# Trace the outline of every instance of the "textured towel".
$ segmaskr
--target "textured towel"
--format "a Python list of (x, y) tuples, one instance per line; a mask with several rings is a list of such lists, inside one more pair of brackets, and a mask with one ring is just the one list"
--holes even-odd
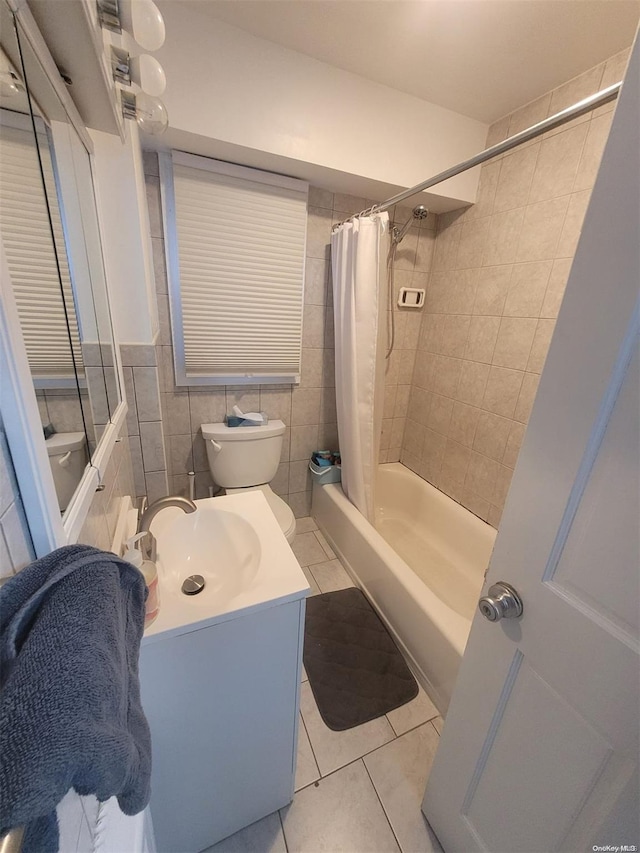
[(26, 567), (0, 589), (0, 681), (0, 834), (13, 827), (26, 824), (23, 853), (54, 853), (59, 849), (55, 807), (72, 786), (80, 795), (95, 794), (100, 801), (116, 795), (123, 813), (133, 815), (147, 806), (150, 794), (151, 749), (149, 728), (140, 703), (138, 672), (139, 647), (144, 627), (145, 582), (141, 572), (117, 556), (84, 545), (65, 546)]

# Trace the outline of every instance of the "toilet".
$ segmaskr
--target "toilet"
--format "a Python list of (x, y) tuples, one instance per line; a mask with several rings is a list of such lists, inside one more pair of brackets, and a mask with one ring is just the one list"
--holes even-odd
[(293, 542), (296, 530), (296, 521), (292, 510), (280, 497), (273, 492), (269, 484), (275, 475), (279, 466), (285, 425), (281, 420), (271, 420), (266, 425), (251, 427), (229, 427), (223, 423), (202, 424), (201, 428), (206, 447), (210, 470), (215, 483), (224, 488), (226, 494), (233, 494), (245, 491), (258, 490), (262, 491), (288, 542)]
[(45, 441), (59, 506), (61, 512), (65, 511), (83, 475), (87, 461), (85, 432), (80, 432), (55, 433)]

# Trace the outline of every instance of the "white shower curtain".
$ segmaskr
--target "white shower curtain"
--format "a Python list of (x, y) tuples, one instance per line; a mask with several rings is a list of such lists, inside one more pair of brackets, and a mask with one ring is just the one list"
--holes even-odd
[(384, 337), (386, 310), (386, 257), (388, 245), (389, 221), (387, 212), (351, 220), (337, 228), (331, 236), (332, 269), (334, 302), (337, 418), (342, 464), (342, 488), (349, 499), (369, 521), (374, 522), (374, 485), (379, 452), (384, 385)]

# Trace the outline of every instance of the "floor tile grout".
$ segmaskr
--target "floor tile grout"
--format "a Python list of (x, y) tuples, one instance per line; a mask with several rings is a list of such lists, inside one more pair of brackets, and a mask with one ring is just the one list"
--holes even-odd
[[(286, 853), (289, 853), (287, 840), (285, 831), (283, 817), (282, 819), (281, 809), (278, 809), (278, 815), (282, 832), (285, 849)], [(294, 795), (295, 798), (295, 792)]]
[(374, 781), (370, 774), (366, 764), (363, 759), (361, 759), (368, 777), (381, 807), (396, 843), (399, 850), (404, 853), (403, 849), (391, 823), (389, 816), (384, 806), (384, 804), (379, 794)]
[(437, 719), (436, 718), (435, 716), (434, 718), (432, 718), (428, 721), (434, 729), (439, 738), (441, 737), (441, 733), (438, 730), (434, 724), (433, 720)]
[[(400, 734), (396, 734), (396, 738), (402, 737), (403, 735), (415, 730), (426, 723), (430, 723), (440, 715), (438, 712), (437, 714), (424, 720), (423, 720)], [(394, 732), (396, 731), (392, 723), (387, 714), (385, 714), (390, 725)], [(436, 728), (436, 732), (439, 734)]]
[[(367, 751), (357, 758), (331, 771), (325, 775), (323, 775), (317, 760), (315, 761), (318, 765), (318, 770), (320, 773), (320, 779), (324, 779), (329, 777), (334, 773), (348, 766), (358, 760), (362, 759), (366, 756), (388, 744), (399, 738), (394, 732), (394, 736), (389, 740), (382, 744), (380, 744), (372, 749)], [(309, 736), (310, 744), (312, 739)], [(392, 727), (391, 726), (392, 732), (394, 731)], [(312, 750), (313, 752), (313, 745)], [(305, 726), (306, 729), (306, 723)], [(315, 752), (314, 755), (315, 758)]]
[[(324, 776), (321, 775), (320, 778), (306, 785), (302, 788), (295, 792), (296, 794), (324, 781), (339, 772), (363, 760), (364, 756), (361, 756), (350, 761), (346, 764), (334, 769)], [(387, 742), (391, 744), (391, 741)]]
[[(320, 775), (320, 779), (322, 776), (317, 758), (314, 750), (309, 731), (301, 711), (300, 712), (300, 717), (302, 721), (310, 746), (317, 770)], [(317, 779), (308, 784), (314, 784), (318, 781)], [(303, 791), (303, 788), (299, 789)], [(295, 786), (295, 780), (294, 783)], [(309, 787), (308, 786), (303, 787)]]
[[(324, 535), (318, 530), (313, 531), (316, 539), (320, 545), (327, 557), (329, 561), (336, 559), (338, 558), (331, 548), (332, 557), (326, 548), (330, 548), (329, 544), (324, 537)], [(324, 541), (318, 536), (319, 532), (322, 537), (323, 537)]]

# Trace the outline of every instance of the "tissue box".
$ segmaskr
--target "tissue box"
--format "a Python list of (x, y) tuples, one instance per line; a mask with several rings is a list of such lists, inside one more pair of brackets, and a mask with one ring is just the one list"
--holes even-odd
[(264, 422), (259, 424), (250, 419), (244, 418), (234, 415), (225, 415), (225, 422), (228, 427), (234, 427), (263, 426), (268, 424), (268, 417), (263, 413)]

